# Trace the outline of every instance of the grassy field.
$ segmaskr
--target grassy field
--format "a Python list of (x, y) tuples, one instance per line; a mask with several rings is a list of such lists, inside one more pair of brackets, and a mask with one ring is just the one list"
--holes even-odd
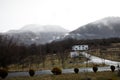
[[(43, 63), (38, 63), (26, 64), (26, 63), (19, 65), (21, 64), (14, 64), (9, 66), (8, 69), (10, 71), (27, 71), (31, 68), (35, 70), (46, 70), (50, 69), (50, 71), (53, 67), (65, 68), (63, 69), (68, 68), (77, 68), (75, 67), (79, 68), (86, 67), (86, 64), (82, 62), (86, 61), (86, 59), (84, 58), (77, 58), (73, 59), (69, 57), (65, 60), (63, 65), (65, 66), (63, 67), (62, 66), (62, 65), (60, 61), (59, 62), (58, 58), (56, 58), (52, 60), (51, 61), (51, 57), (47, 57), (44, 63), (44, 65), (43, 67)], [(88, 63), (87, 66), (89, 67), (93, 67), (94, 65), (101, 66), (108, 66), (104, 64), (100, 64)]]
[(72, 73), (74, 74), (69, 74), (55, 75), (37, 75), (33, 77), (21, 77), (7, 78), (4, 80), (87, 80), (84, 78), (88, 77), (86, 78), (91, 78), (91, 80), (120, 80), (120, 77), (118, 77), (116, 72), (96, 72), (98, 73), (88, 72), (90, 73), (85, 74), (87, 73), (80, 73), (76, 74)]
[[(62, 66), (61, 61), (58, 56), (54, 55), (54, 57), (51, 55), (47, 55), (45, 59), (44, 63), (40, 61), (40, 58), (42, 57), (36, 56), (32, 56), (32, 61), (31, 59), (30, 61), (31, 58), (27, 58), (27, 61), (23, 62), (25, 63), (19, 64), (15, 64), (8, 66), (8, 71), (28, 71), (29, 69), (40, 70), (46, 70), (50, 69), (50, 70), (54, 67), (65, 68), (63, 69), (68, 68), (77, 68), (75, 67), (79, 68), (86, 67), (86, 64), (84, 63), (86, 60), (86, 58), (84, 56), (76, 58), (72, 58), (68, 55), (64, 61), (63, 66), (64, 64), (64, 67)], [(100, 64), (88, 63), (87, 66), (89, 67), (93, 67), (94, 65), (101, 66), (108, 66), (104, 64)], [(69, 54), (68, 52), (67, 54)]]

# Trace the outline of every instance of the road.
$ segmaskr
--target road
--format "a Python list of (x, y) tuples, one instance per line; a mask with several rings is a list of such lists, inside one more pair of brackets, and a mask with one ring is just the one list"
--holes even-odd
[[(8, 77), (17, 77), (20, 76), (18, 77), (23, 76), (29, 76), (29, 73), (27, 72), (10, 72), (8, 75)], [(50, 70), (42, 70), (40, 71), (36, 71), (35, 74), (36, 75), (48, 74), (52, 74)], [(93, 72), (92, 68), (88, 67), (90, 68), (79, 68), (79, 71), (80, 73), (85, 72)], [(64, 69), (63, 68), (62, 73), (74, 73), (74, 69), (72, 68), (70, 69)], [(98, 71), (110, 71), (110, 67), (98, 67)]]
[(91, 60), (87, 61), (89, 62), (96, 63), (105, 63), (107, 65), (114, 65), (115, 66), (120, 65), (120, 62), (114, 61), (109, 60), (100, 58), (89, 54), (85, 52), (80, 53)]

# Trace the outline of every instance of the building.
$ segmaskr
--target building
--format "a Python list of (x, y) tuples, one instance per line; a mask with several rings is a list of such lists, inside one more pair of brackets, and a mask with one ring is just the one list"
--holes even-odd
[(88, 50), (88, 45), (74, 45), (72, 48), (72, 50), (76, 51), (79, 50), (77, 51), (82, 50)]

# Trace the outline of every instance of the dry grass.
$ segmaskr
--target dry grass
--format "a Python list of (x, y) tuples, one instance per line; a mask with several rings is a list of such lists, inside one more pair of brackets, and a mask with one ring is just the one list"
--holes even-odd
[[(26, 63), (19, 65), (21, 64), (14, 64), (9, 66), (8, 69), (10, 71), (27, 71), (31, 68), (35, 70), (46, 70), (50, 69), (50, 71), (53, 67), (57, 67), (62, 68), (62, 65), (58, 58), (53, 59), (52, 60), (50, 56), (48, 56), (45, 61), (45, 65), (43, 68), (43, 63), (37, 62), (39, 63), (34, 63), (30, 65), (31, 64)], [(63, 63), (65, 69), (66, 68), (74, 68), (78, 67), (76, 68), (86, 67), (86, 64), (82, 63), (87, 60), (84, 58), (79, 59), (81, 58), (79, 58), (73, 59), (69, 57), (64, 61), (64, 65)], [(93, 65), (103, 66), (107, 66), (102, 64), (96, 64), (90, 63), (89, 62), (88, 67), (93, 67)], [(36, 58), (37, 57), (33, 58), (36, 59)], [(71, 62), (73, 63), (70, 63)]]
[[(57, 63), (58, 64), (52, 65), (48, 63), (50, 62), (46, 63), (45, 67), (43, 68), (42, 64), (32, 64), (31, 67), (32, 69), (37, 70), (50, 70), (54, 67), (57, 67), (62, 68), (62, 65)], [(21, 67), (24, 65), (13, 65), (9, 67), (8, 70), (11, 71), (27, 71), (31, 68), (29, 66)], [(65, 68), (81, 68), (86, 67), (86, 64), (82, 63), (69, 63), (65, 62), (64, 67)], [(88, 62), (87, 67), (93, 67), (94, 65), (101, 66), (108, 66), (104, 64), (99, 64), (89, 63)]]
[(120, 76), (119, 78), (116, 73), (110, 72), (99, 72), (95, 73), (91, 72), (86, 74), (85, 73), (73, 74), (69, 74), (55, 75), (40, 75), (32, 77), (20, 77), (8, 78), (5, 80), (85, 80), (86, 77), (91, 78), (91, 80), (120, 80)]

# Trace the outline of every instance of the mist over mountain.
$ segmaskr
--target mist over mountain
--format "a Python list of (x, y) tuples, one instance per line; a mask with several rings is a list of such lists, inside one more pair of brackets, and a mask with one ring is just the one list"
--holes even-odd
[(12, 38), (20, 44), (21, 43), (23, 43), (29, 45), (34, 43), (37, 44), (43, 44), (51, 42), (51, 41), (59, 39), (63, 37), (64, 35), (65, 34), (69, 31), (67, 30), (66, 30), (63, 28), (59, 26), (51, 25), (43, 25), (45, 26), (34, 24), (29, 24), (31, 25), (27, 25), (22, 28), (18, 30), (11, 30), (4, 34), (7, 35), (9, 37), (14, 37)]
[(42, 26), (42, 25), (33, 24), (27, 25), (22, 28), (18, 30), (11, 30), (6, 33), (3, 34), (8, 35), (8, 37), (13, 37), (15, 41), (17, 41), (19, 43), (29, 44), (28, 45), (35, 43), (37, 44), (41, 44), (50, 43), (48, 42), (63, 40), (68, 38), (79, 39), (98, 39), (107, 38), (120, 37), (120, 17), (106, 17), (108, 18), (103, 18), (103, 19), (92, 22), (82, 26), (75, 30), (71, 32), (70, 32), (59, 26), (51, 25), (46, 25)]
[(42, 32), (61, 32), (59, 33), (64, 32), (62, 33), (66, 32), (65, 33), (69, 31), (65, 29), (60, 26), (54, 25), (42, 25), (34, 24), (30, 24), (28, 25), (27, 25), (18, 30), (11, 30), (7, 32), (10, 33), (8, 32), (12, 33), (23, 32), (35, 32), (33, 33)]
[[(20, 29), (23, 31), (27, 31), (38, 32), (61, 32), (59, 33), (64, 32), (68, 32), (68, 30), (66, 30), (63, 28), (59, 26), (55, 25), (48, 25), (40, 26), (42, 25), (30, 24), (32, 25), (28, 25)], [(34, 27), (33, 28), (33, 26), (34, 26)]]
[(83, 26), (82, 26), (75, 30), (69, 33), (66, 37), (67, 38), (83, 39), (94, 39), (109, 38), (116, 37), (120, 37), (120, 17), (108, 17), (100, 20), (94, 21), (96, 22), (89, 23)]

